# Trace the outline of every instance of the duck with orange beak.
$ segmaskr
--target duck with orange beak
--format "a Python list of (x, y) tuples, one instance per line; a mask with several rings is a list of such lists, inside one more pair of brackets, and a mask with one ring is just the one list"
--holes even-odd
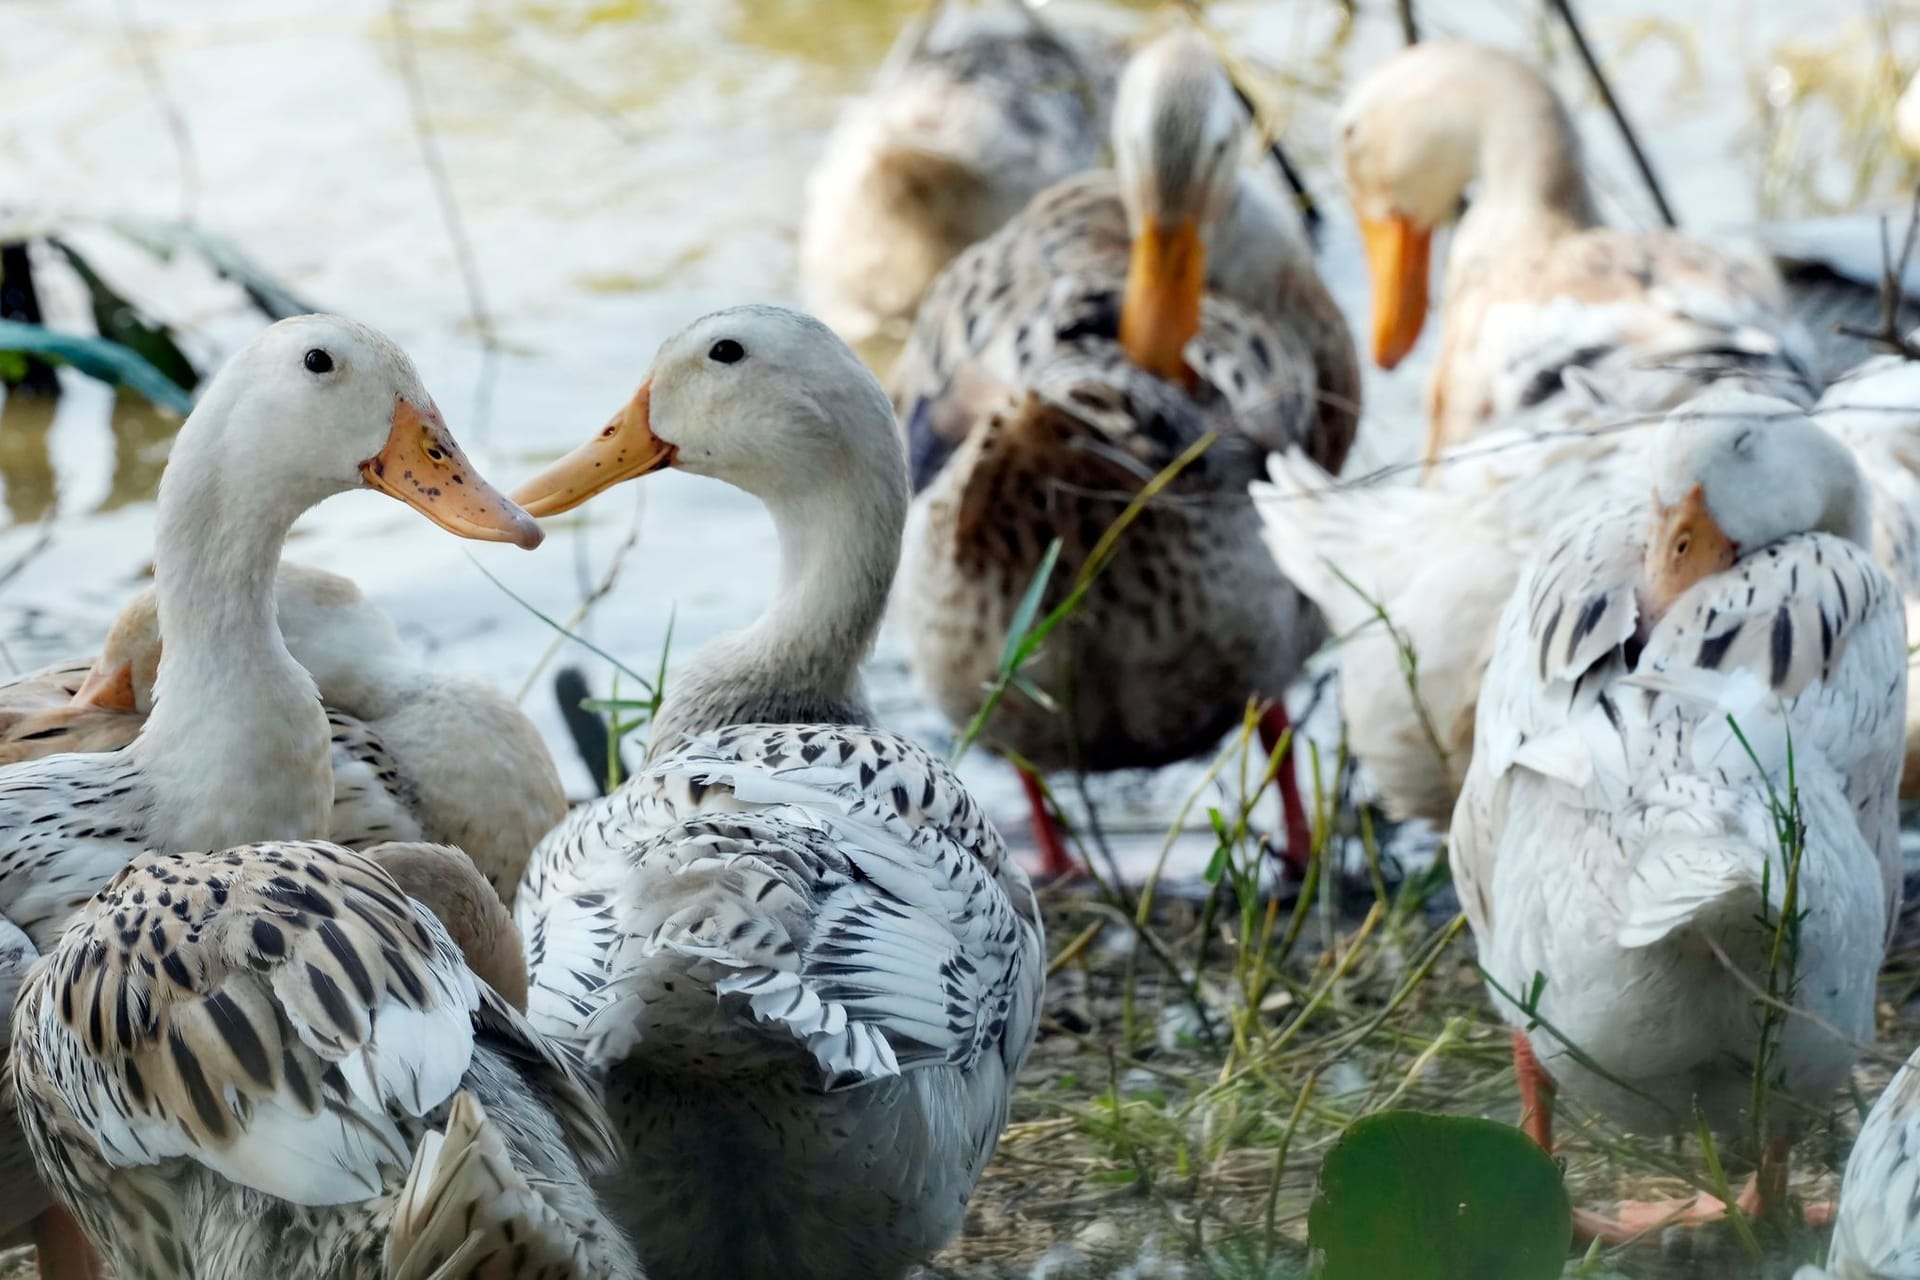
[(516, 491), (530, 511), (556, 515), (623, 481), (671, 468), (732, 484), (764, 502), (780, 537), (781, 568), (774, 600), (748, 629), (711, 641), (671, 675), (642, 770), (616, 792), (580, 809), (537, 847), (514, 905), (529, 957), (529, 1015), (537, 1028), (574, 1046), (605, 1088), (624, 1159), (601, 1185), (608, 1209), (628, 1230), (649, 1274), (773, 1280), (899, 1279), (953, 1236), (1007, 1117), (1008, 1098), (1036, 1028), (1046, 955), (1031, 884), (965, 787), (940, 758), (876, 725), (860, 679), (893, 583), (909, 498), (905, 449), (884, 393), (856, 356), (817, 320), (771, 307), (737, 307), (706, 316), (664, 343), (638, 393), (591, 439)]
[[(1497, 1007), (1515, 1028), (1515, 1062), (1527, 1131), (1551, 1150), (1555, 1091), (1564, 1089), (1642, 1139), (1712, 1127), (1756, 1164), (1741, 1208), (1763, 1216), (1783, 1210), (1787, 1148), (1804, 1120), (1833, 1104), (1874, 1024), (1874, 987), (1901, 895), (1897, 794), (1905, 737), (1906, 641), (1903, 600), (1868, 548), (1873, 532), (1866, 480), (1850, 450), (1788, 401), (1720, 388), (1671, 413), (1651, 442), (1652, 502), (1603, 503), (1567, 520), (1539, 549), (1510, 599), (1480, 697), (1474, 755), (1450, 832), (1452, 867)], [(1719, 1201), (1702, 1197), (1581, 1215), (1583, 1230), (1609, 1241), (1725, 1215)], [(1767, 981), (1782, 913), (1797, 913), (1792, 1017), (1770, 1031), (1752, 999)], [(1791, 876), (1784, 867), (1777, 805), (1791, 795), (1797, 812)], [(1771, 1103), (1756, 1115), (1755, 1072), (1765, 1069)]]
[[(476, 472), (450, 434), (407, 355), (379, 332), (336, 316), (305, 316), (278, 322), (235, 355), (215, 377), (176, 438), (157, 498), (154, 566), (159, 626), (165, 641), (150, 718), (128, 749), (111, 755), (61, 754), (0, 770), (0, 913), (40, 953), (48, 951), (68, 918), (143, 850), (207, 850), (267, 839), (308, 839), (327, 835), (333, 802), (329, 725), (311, 678), (289, 655), (276, 621), (272, 582), (293, 520), (329, 496), (358, 488), (384, 492), (461, 537), (537, 546), (540, 526)], [(92, 1274), (94, 1265), (72, 1224), (56, 1212), (35, 1222), (44, 1275), (68, 1279)], [(47, 1199), (30, 1178), (0, 1198), (24, 1219)], [(16, 1132), (0, 1132), (0, 1167), (25, 1169)], [(94, 696), (118, 699), (119, 681), (97, 685)]]
[(1768, 262), (1719, 250), (1674, 231), (1617, 231), (1599, 223), (1573, 122), (1547, 81), (1520, 57), (1458, 40), (1413, 45), (1381, 63), (1354, 85), (1337, 116), (1337, 144), (1372, 278), (1371, 354), (1380, 368), (1393, 369), (1412, 353), (1427, 321), (1433, 240), (1438, 229), (1458, 219), (1447, 256), (1440, 343), (1429, 385), (1426, 461), (1496, 420), (1533, 408), (1579, 382), (1625, 412), (1665, 410), (1731, 375), (1771, 394), (1809, 401), (1818, 389), (1814, 348), (1788, 309), (1782, 284)]
[[(1200, 451), (1119, 543), (1070, 621), (1057, 629), (986, 723), (982, 741), (1044, 771), (1154, 767), (1212, 750), (1241, 720), (1249, 699), (1262, 704), (1261, 739), (1271, 751), (1289, 740), (1282, 695), (1321, 636), (1318, 621), (1263, 548), (1246, 491), (1267, 452), (1298, 446), (1337, 471), (1354, 436), (1359, 382), (1352, 338), (1320, 279), (1304, 236), (1269, 173), (1240, 169), (1250, 123), (1212, 46), (1182, 22), (1141, 47), (1123, 71), (1113, 116), (1115, 170), (1082, 175), (1047, 190), (1001, 231), (962, 255), (932, 287), (890, 381), (927, 517), (907, 550), (900, 603), (915, 672), (956, 727), (978, 714), (1023, 596), (1058, 540), (1043, 610), (1062, 601), (1131, 497), (1190, 450)], [(1075, 868), (1036, 774), (1023, 769), (1043, 872), (1060, 877)], [(1287, 860), (1303, 868), (1312, 840), (1290, 758), (1279, 769)]]

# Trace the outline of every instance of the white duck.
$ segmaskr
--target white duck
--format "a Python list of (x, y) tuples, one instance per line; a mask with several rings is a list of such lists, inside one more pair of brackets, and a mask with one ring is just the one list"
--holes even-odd
[(639, 392), (598, 437), (517, 491), (536, 515), (565, 511), (620, 480), (670, 466), (730, 481), (766, 502), (782, 541), (782, 587), (753, 627), (713, 642), (671, 681), (646, 770), (609, 797), (579, 810), (536, 850), (515, 908), (530, 954), (530, 1014), (536, 1026), (575, 1044), (601, 1080), (627, 1159), (602, 1189), (647, 1265), (666, 1275), (816, 1278), (897, 1277), (952, 1236), (1007, 1118), (1011, 1085), (1033, 1038), (1044, 973), (1040, 925), (1029, 883), (958, 778), (920, 747), (873, 725), (858, 679), (894, 575), (908, 499), (904, 450), (886, 397), (852, 352), (815, 320), (780, 309), (745, 306), (706, 316), (664, 344)]
[(1373, 276), (1373, 346), (1376, 363), (1391, 369), (1413, 348), (1427, 314), (1431, 242), (1437, 227), (1454, 220), (1467, 187), (1474, 185), (1472, 204), (1460, 218), (1447, 256), (1442, 339), (1430, 387), (1428, 459), (1492, 421), (1557, 393), (1573, 369), (1604, 379), (1614, 399), (1649, 411), (1670, 407), (1732, 369), (1770, 378), (1773, 394), (1812, 398), (1816, 360), (1810, 341), (1791, 317), (1779, 280), (1765, 259), (1736, 256), (1671, 231), (1635, 232), (1602, 226), (1581, 161), (1578, 136), (1565, 109), (1538, 71), (1508, 52), (1456, 40), (1415, 44), (1381, 63), (1356, 84), (1338, 114), (1339, 148)]
[[(287, 529), (302, 512), (330, 495), (359, 487), (386, 491), (461, 535), (537, 545), (540, 528), (472, 471), (403, 352), (372, 329), (331, 316), (282, 320), (238, 353), (216, 377), (177, 437), (158, 497), (155, 568), (160, 620), (167, 647), (152, 715), (136, 741), (118, 755), (55, 755), (0, 771), (0, 913), (40, 952), (51, 946), (66, 918), (145, 849), (223, 848), (252, 839), (308, 837), (326, 832), (333, 794), (327, 724), (310, 677), (288, 656), (275, 622), (272, 582)], [(0, 1228), (26, 1221), (45, 1200), (37, 1185), (0, 1187)]]
[[(1567, 394), (1511, 420), (1515, 425), (1444, 450), (1420, 487), (1361, 481), (1342, 484), (1299, 454), (1271, 460), (1272, 488), (1255, 490), (1270, 549), (1285, 575), (1317, 604), (1339, 637), (1340, 701), (1348, 739), (1394, 817), (1446, 821), (1472, 750), (1475, 705), (1494, 644), (1496, 619), (1527, 558), (1553, 524), (1575, 508), (1636, 497), (1644, 487), (1640, 452), (1655, 424), (1649, 417), (1591, 397)], [(1905, 596), (1910, 632), (1920, 628), (1920, 364), (1889, 356), (1867, 361), (1838, 380), (1815, 406), (1815, 420), (1851, 449), (1874, 494), (1872, 550)], [(1903, 799), (1920, 800), (1920, 683), (1909, 682)], [(1402, 644), (1413, 651), (1414, 702), (1402, 656)], [(1718, 385), (1762, 386), (1735, 376)], [(1392, 630), (1376, 616), (1375, 603), (1386, 611)]]
[[(1852, 448), (1873, 493), (1873, 546), (1877, 557), (1904, 595), (1910, 636), (1920, 636), (1920, 365), (1899, 356), (1881, 356), (1868, 361), (1834, 382), (1815, 407), (1815, 419)], [(1910, 803), (1920, 799), (1920, 683), (1908, 682), (1906, 755), (1902, 778), (1902, 798)]]
[[(1780, 916), (1788, 881), (1769, 797), (1796, 795), (1805, 837), (1798, 872), (1797, 1005), (1811, 1016), (1781, 1022), (1765, 1070), (1788, 1099), (1818, 1105), (1846, 1080), (1858, 1043), (1872, 1035), (1873, 989), (1900, 889), (1896, 815), (1907, 657), (1899, 594), (1865, 549), (1871, 535), (1866, 484), (1850, 452), (1788, 403), (1722, 389), (1679, 410), (1656, 437), (1651, 454), (1655, 499), (1584, 512), (1549, 539), (1509, 601), (1479, 703), (1475, 749), (1449, 842), (1457, 886), (1499, 1006), (1516, 1028), (1516, 1062), (1531, 1133), (1550, 1147), (1550, 1098), (1557, 1082), (1641, 1134), (1691, 1126), (1695, 1106), (1719, 1132), (1748, 1133), (1761, 1026), (1753, 990), (1765, 987), (1774, 932), (1756, 921)], [(1791, 1101), (1780, 1101), (1763, 1117), (1767, 1142), (1748, 1205), (1764, 1209), (1783, 1187)], [(1714, 1214), (1717, 1204), (1623, 1209), (1621, 1227)], [(1530, 1013), (1515, 1004), (1541, 983)]]
[[(511, 700), (485, 681), (443, 672), (409, 655), (389, 617), (345, 577), (283, 560), (276, 578), (277, 620), (288, 650), (315, 681), (331, 725), (334, 798), (330, 837), (355, 849), (390, 840), (425, 840), (461, 847), (509, 904), (533, 845), (565, 815), (566, 797), (550, 753), (532, 722)], [(133, 741), (151, 710), (161, 649), (156, 592), (149, 586), (123, 607), (92, 665), (62, 664), (21, 682), (24, 702), (46, 684), (66, 683), (73, 695), (62, 704), (0, 715), (0, 765), (59, 752), (115, 751)]]
[(251, 844), (217, 853), (143, 853), (77, 915), (22, 989), (11, 1033), (10, 1089), (40, 1169), (123, 1280), (250, 1280), (255, 1277), (491, 1277), (495, 1280), (637, 1280), (632, 1248), (603, 1217), (586, 1179), (614, 1157), (604, 1113), (569, 1058), (533, 1030), (500, 992), (524, 984), (524, 964), (506, 911), (463, 854), (443, 846), (383, 845), (365, 855), (321, 842)]
[(1847, 1162), (1825, 1268), (1802, 1267), (1794, 1280), (1897, 1280), (1920, 1275), (1920, 1050), (1916, 1050), (1891, 1080), (1862, 1125)]
[(1420, 486), (1366, 478), (1343, 484), (1300, 453), (1269, 459), (1271, 484), (1253, 486), (1268, 548), (1283, 574), (1319, 608), (1336, 640), (1342, 727), (1383, 808), (1396, 820), (1421, 819), (1442, 827), (1450, 817), (1473, 751), (1476, 706), (1496, 637), (1496, 622), (1532, 552), (1551, 528), (1573, 510), (1643, 493), (1645, 439), (1655, 424), (1590, 430), (1604, 413), (1562, 399), (1547, 420), (1487, 434), (1442, 452)]

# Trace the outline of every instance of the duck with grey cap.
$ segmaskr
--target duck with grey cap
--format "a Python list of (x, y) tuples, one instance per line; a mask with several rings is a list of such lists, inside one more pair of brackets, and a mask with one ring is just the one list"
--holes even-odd
[[(978, 714), (1027, 590), (1058, 544), (1041, 610), (1057, 608), (1109, 543), (1106, 534), (1154, 475), (1183, 460), (1183, 469), (1125, 530), (1093, 586), (1021, 674), (1023, 686), (998, 702), (981, 738), (1037, 770), (1153, 768), (1212, 750), (1242, 720), (1249, 697), (1266, 703), (1259, 730), (1269, 752), (1291, 739), (1282, 697), (1320, 638), (1319, 620), (1267, 554), (1247, 492), (1263, 453), (1298, 446), (1337, 471), (1354, 437), (1360, 385), (1352, 337), (1317, 272), (1306, 239), (1266, 174), (1241, 170), (1249, 123), (1218, 58), (1201, 35), (1183, 22), (1145, 45), (1124, 69), (1113, 119), (1115, 170), (1072, 178), (1042, 193), (1009, 225), (956, 260), (931, 289), (889, 382), (908, 430), (923, 514), (905, 554), (901, 609), (914, 670), (950, 721), (965, 726)], [(1034, 774), (1022, 766), (1044, 871), (1058, 877), (1075, 867)], [(1279, 777), (1289, 862), (1304, 869), (1313, 839), (1291, 759), (1283, 756)]]

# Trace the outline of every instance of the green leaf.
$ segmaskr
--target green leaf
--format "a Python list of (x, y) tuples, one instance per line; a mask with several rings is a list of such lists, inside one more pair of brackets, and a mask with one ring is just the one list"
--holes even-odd
[(1560, 1275), (1572, 1237), (1571, 1209), (1554, 1162), (1517, 1128), (1489, 1120), (1392, 1110), (1365, 1117), (1350, 1127), (1326, 1157), (1309, 1217), (1309, 1241), (1323, 1256), (1322, 1280), (1552, 1280)]
[(1032, 626), (1061, 551), (1061, 540), (1056, 537), (1049, 545), (1038, 568), (1012, 616), (1001, 655), (1000, 670), (1004, 673), (1010, 673), (1017, 669), (1019, 654)]
[(184, 415), (192, 411), (192, 398), (178, 385), (135, 352), (103, 338), (60, 333), (41, 326), (0, 319), (0, 351), (37, 355), (44, 359), (61, 362), (103, 382), (135, 392), (160, 407)]

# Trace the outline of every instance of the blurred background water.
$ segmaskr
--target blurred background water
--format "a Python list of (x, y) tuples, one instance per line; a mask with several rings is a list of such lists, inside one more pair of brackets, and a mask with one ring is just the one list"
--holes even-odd
[[(0, 218), (21, 222), (75, 212), (189, 219), (230, 239), (313, 302), (386, 328), (413, 353), (448, 420), (492, 479), (508, 486), (600, 426), (639, 381), (658, 342), (701, 312), (742, 301), (796, 301), (794, 241), (806, 174), (840, 105), (862, 87), (917, 4), (904, 0), (413, 0), (403, 6), (359, 0), (10, 0), (0, 7)], [(1585, 0), (1581, 12), (1687, 229), (1738, 234), (1764, 218), (1870, 206), (1893, 199), (1913, 175), (1886, 135), (1886, 110), (1920, 53), (1920, 8), (1826, 0)], [(770, 524), (754, 500), (711, 482), (670, 474), (609, 493), (532, 554), (456, 541), (393, 503), (363, 493), (331, 501), (297, 528), (288, 556), (353, 576), (434, 663), (522, 688), (578, 795), (589, 781), (565, 743), (546, 675), (530, 680), (553, 632), (489, 581), (475, 561), (549, 616), (569, 619), (632, 537), (618, 580), (579, 628), (640, 671), (653, 669), (672, 617), (676, 655), (751, 618), (769, 593), (778, 561)], [(12, 397), (0, 409), (0, 504), (0, 668), (0, 676), (87, 651), (149, 568), (153, 492), (175, 421), (69, 374), (57, 403)], [(1205, 21), (1251, 64), (1328, 219), (1321, 267), (1357, 326), (1366, 324), (1365, 276), (1353, 223), (1327, 159), (1330, 114), (1346, 79), (1400, 44), (1395, 6), (1382, 0), (1231, 0), (1205, 7)], [(1549, 66), (1576, 112), (1609, 217), (1650, 226), (1654, 211), (1547, 7), (1529, 0), (1415, 0), (1424, 35), (1466, 35), (1528, 51)], [(70, 237), (115, 284), (211, 362), (259, 326), (237, 290), (186, 254), (164, 264), (114, 234), (78, 229)], [(1411, 456), (1431, 339), (1392, 376), (1370, 371), (1358, 469)], [(1200, 776), (1192, 767), (1102, 781), (1096, 790), (1110, 828), (1150, 841)], [(888, 722), (939, 743), (950, 730), (915, 694), (891, 634), (871, 664), (872, 687)], [(963, 771), (1013, 836), (1024, 835), (1024, 810), (1008, 769), (976, 754)], [(87, 295), (62, 261), (36, 260), (51, 324), (87, 330)], [(598, 690), (609, 686), (607, 665), (573, 649)], [(1149, 12), (1134, 6), (1101, 12), (1122, 28)]]

